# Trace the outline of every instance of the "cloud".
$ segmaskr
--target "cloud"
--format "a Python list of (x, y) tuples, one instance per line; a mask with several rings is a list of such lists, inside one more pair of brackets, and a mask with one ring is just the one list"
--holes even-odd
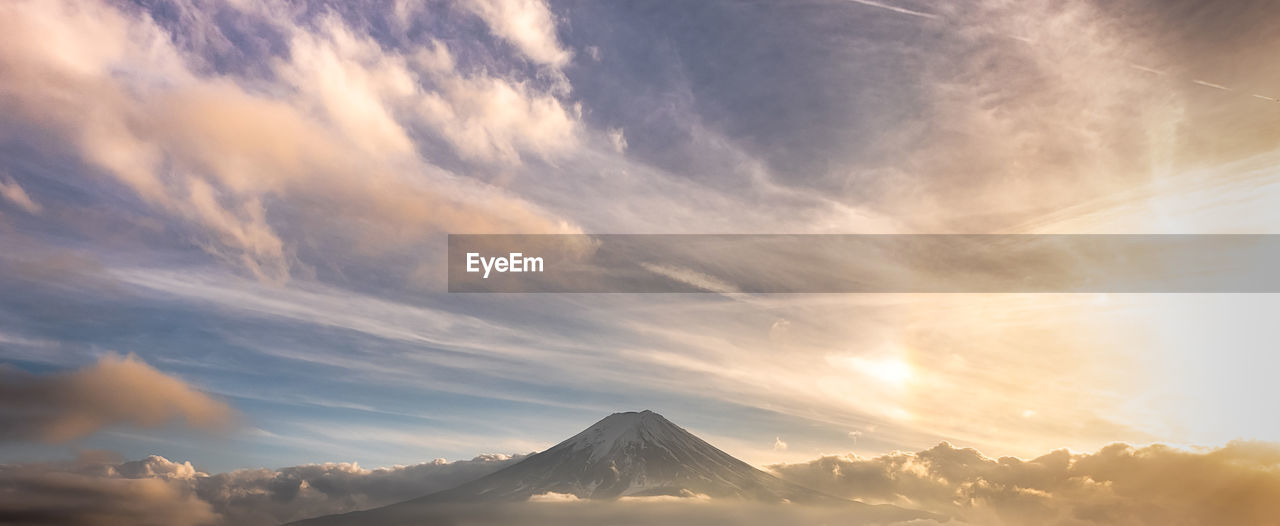
[(560, 68), (568, 64), (572, 57), (572, 53), (562, 47), (556, 35), (555, 18), (546, 4), (539, 0), (468, 0), (463, 3), (464, 7), (481, 17), (495, 35), (510, 42), (534, 63)]
[(0, 522), (31, 525), (104, 526), (192, 526), (209, 524), (218, 519), (209, 504), (198, 499), (185, 479), (169, 477), (124, 477), (118, 474), (107, 475), (46, 465), (23, 465), (19, 466), (0, 466)]
[[(934, 519), (907, 520), (930, 513), (953, 518), (948, 524), (999, 526), (1051, 524), (1078, 525), (1263, 524), (1280, 512), (1274, 497), (1280, 489), (1280, 445), (1255, 442), (1234, 442), (1223, 447), (1188, 451), (1160, 445), (1143, 447), (1115, 444), (1086, 455), (1058, 450), (1034, 459), (988, 458), (977, 451), (944, 444), (918, 453), (894, 453), (872, 458), (830, 456), (803, 463), (770, 466), (774, 472), (792, 481), (832, 494), (874, 503), (890, 503), (916, 510), (768, 505), (737, 501), (726, 503), (695, 494), (663, 499), (626, 499), (615, 502), (582, 501), (551, 493), (532, 500), (533, 506), (487, 504), (480, 510), (459, 505), (389, 510), (378, 519), (393, 519), (388, 513), (406, 513), (416, 521), (429, 522), (428, 517), (466, 517), (469, 523), (512, 523), (519, 517), (522, 524), (566, 523), (566, 517), (539, 503), (552, 502), (571, 504), (573, 517), (595, 524), (607, 517), (626, 518), (625, 524), (767, 524), (790, 523), (890, 523), (935, 524)], [(0, 516), (38, 524), (98, 524), (228, 524), (258, 526), (379, 506), (446, 489), (509, 465), (520, 457), (489, 455), (456, 462), (437, 461), (410, 466), (366, 470), (353, 463), (314, 464), (277, 469), (247, 469), (211, 475), (158, 456), (125, 463), (86, 457), (75, 463), (0, 465)]]
[(618, 153), (625, 153), (628, 145), (624, 130), (621, 128), (611, 128), (607, 131), (607, 135), (614, 149)]
[[(309, 20), (280, 15), (258, 21), (283, 34), (287, 54), (262, 59), (270, 69), (264, 78), (206, 74), (201, 66), (207, 59), (174, 44), (181, 39), (149, 18), (95, 2), (12, 2), (0, 7), (0, 66), (8, 72), (0, 82), (0, 105), (19, 129), (39, 129), (61, 138), (89, 166), (133, 191), (146, 205), (195, 232), (194, 245), (265, 280), (282, 281), (307, 264), (298, 260), (297, 247), (303, 240), (320, 254), (332, 246), (372, 257), (443, 231), (494, 232), (559, 232), (576, 230), (565, 222), (493, 185), (446, 170), (422, 156), (420, 137), (440, 136), (464, 159), (519, 161), (521, 151), (548, 157), (574, 143), (577, 114), (553, 96), (534, 89), (521, 80), (460, 73), (439, 43), (402, 52), (388, 48), (328, 12)], [(218, 26), (200, 26), (182, 31), (216, 33)], [(195, 17), (190, 24), (208, 23), (207, 17)], [(6, 184), (5, 196), (19, 195)]]
[(775, 441), (772, 448), (776, 451), (784, 451), (788, 449), (788, 444), (780, 439), (780, 437), (775, 437)]
[(438, 90), (424, 94), (417, 103), (418, 116), (440, 131), (445, 140), (465, 159), (490, 162), (516, 163), (521, 160), (521, 151), (548, 159), (561, 155), (576, 145), (580, 126), (576, 119), (580, 110), (568, 107), (552, 95), (535, 93), (527, 85), (485, 75), (452, 75), (436, 78)]
[(353, 463), (331, 463), (296, 466), (275, 470), (249, 469), (211, 475), (197, 471), (189, 462), (176, 462), (154, 455), (141, 460), (117, 463), (83, 459), (76, 463), (7, 465), (0, 466), (0, 522), (14, 521), (25, 524), (112, 525), (185, 525), (208, 524), (247, 526), (265, 526), (315, 516), (383, 505), (451, 487), (498, 469), (519, 458), (502, 455), (483, 455), (469, 461), (448, 462), (441, 460), (416, 465), (366, 470)]
[(932, 19), (937, 17), (937, 15), (894, 6), (869, 0), (849, 0), (849, 1), (867, 6), (874, 7), (913, 16)]
[(15, 181), (11, 178), (5, 177), (0, 177), (0, 196), (11, 203), (31, 214), (39, 214), (43, 208), (40, 204), (32, 200), (22, 187)]
[(966, 523), (997, 525), (1067, 524), (1150, 525), (1179, 524), (1262, 524), (1280, 513), (1280, 504), (1273, 496), (1280, 493), (1280, 445), (1255, 442), (1233, 442), (1221, 448), (1189, 451), (1156, 444), (1141, 448), (1117, 443), (1090, 454), (1074, 454), (1062, 449), (1028, 461), (1010, 457), (990, 459), (973, 449), (960, 449), (946, 443), (918, 453), (894, 453), (878, 457), (830, 456), (804, 463), (773, 465), (769, 469), (791, 481), (839, 496), (910, 506), (962, 519)]
[(565, 501), (549, 505), (545, 502), (436, 504), (425, 506), (404, 506), (386, 510), (371, 516), (360, 514), (342, 517), (327, 517), (317, 521), (300, 523), (307, 526), (373, 524), (406, 526), (428, 524), (509, 525), (533, 526), (537, 525), (560, 526), (610, 524), (620, 526), (657, 526), (675, 524), (694, 526), (710, 526), (728, 524), (751, 526), (774, 526), (780, 524), (824, 524), (902, 526), (938, 526), (938, 520), (916, 518), (923, 514), (871, 507), (849, 507), (835, 506), (817, 507), (736, 501), (710, 501), (694, 497), (684, 498), (679, 497), (661, 498), (648, 497), (613, 501), (597, 501), (589, 500)]
[(156, 428), (181, 418), (188, 426), (201, 429), (220, 429), (230, 424), (234, 413), (227, 405), (204, 394), (178, 379), (158, 371), (131, 354), (126, 356), (106, 354), (94, 365), (79, 371), (38, 376), (27, 375), (13, 370), (0, 370), (0, 428), (4, 429), (0, 437), (7, 440), (35, 439), (50, 442), (62, 442), (83, 437), (107, 427), (122, 425)]
[(530, 502), (555, 503), (576, 502), (580, 500), (576, 495), (570, 494), (551, 492), (531, 496), (528, 500)]
[(678, 494), (670, 495), (623, 496), (618, 499), (621, 502), (647, 502), (651, 503), (668, 502), (686, 502), (690, 503), (697, 502), (709, 502), (713, 499), (709, 495), (694, 492), (687, 489), (681, 489)]
[(727, 294), (740, 292), (738, 288), (732, 284), (713, 276), (693, 270), (676, 266), (653, 263), (641, 263), (640, 265), (645, 269), (680, 283), (686, 284), (703, 290)]
[(295, 466), (276, 470), (250, 469), (212, 475), (202, 475), (195, 478), (195, 494), (211, 505), (227, 524), (270, 525), (315, 516), (369, 508), (406, 500), (453, 487), (500, 469), (522, 457), (503, 455), (481, 455), (470, 460), (449, 462), (442, 459), (416, 465), (369, 469), (362, 468), (354, 463), (330, 463)]

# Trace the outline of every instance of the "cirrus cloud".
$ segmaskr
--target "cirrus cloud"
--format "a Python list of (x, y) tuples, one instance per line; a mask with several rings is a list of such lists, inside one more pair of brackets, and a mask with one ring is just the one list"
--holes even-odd
[[(308, 19), (274, 13), (260, 21), (283, 34), (288, 53), (264, 61), (272, 66), (266, 77), (207, 73), (205, 59), (176, 44), (182, 39), (146, 15), (96, 2), (8, 2), (0, 11), (0, 103), (16, 129), (39, 129), (63, 140), (85, 164), (133, 192), (145, 205), (194, 232), (194, 245), (265, 280), (282, 281), (309, 265), (296, 257), (298, 244), (354, 247), (366, 257), (445, 231), (492, 232), (575, 232), (575, 226), (496, 186), (443, 167), (422, 154), (420, 137), (440, 137), (462, 159), (517, 162), (523, 151), (546, 157), (575, 142), (577, 112), (553, 94), (533, 89), (522, 80), (459, 71), (439, 42), (400, 51), (379, 42), (330, 12)], [(192, 21), (205, 26), (184, 29), (213, 34), (220, 30), (205, 18)], [(418, 58), (425, 53), (439, 58), (424, 65)], [(18, 191), (5, 190), (13, 201)]]

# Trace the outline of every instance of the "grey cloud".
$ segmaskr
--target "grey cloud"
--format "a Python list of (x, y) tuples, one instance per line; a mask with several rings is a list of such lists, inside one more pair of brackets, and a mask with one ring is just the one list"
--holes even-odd
[(332, 463), (296, 466), (279, 469), (249, 469), (211, 475), (197, 471), (189, 462), (177, 463), (158, 456), (122, 463), (84, 461), (68, 464), (35, 464), (0, 466), (0, 522), (21, 524), (172, 525), (223, 524), (241, 526), (263, 526), (320, 515), (345, 512), (392, 503), (450, 487), (494, 471), (520, 458), (501, 455), (483, 455), (467, 461), (446, 462), (442, 460), (409, 466), (365, 470), (354, 463)]
[(108, 526), (123, 525), (150, 526), (193, 526), (211, 523), (217, 518), (210, 505), (198, 499), (184, 477), (191, 466), (184, 464), (151, 471), (152, 477), (122, 477), (110, 467), (77, 467), (46, 465), (0, 466), (0, 523), (25, 525)]
[(243, 470), (195, 478), (196, 495), (211, 505), (225, 523), (245, 525), (271, 524), (321, 515), (364, 509), (406, 500), (452, 487), (495, 471), (519, 458), (502, 455), (482, 455), (468, 461), (446, 462), (440, 459), (432, 462), (403, 467), (364, 469), (353, 463), (329, 463), (289, 467), (276, 470), (261, 469)]

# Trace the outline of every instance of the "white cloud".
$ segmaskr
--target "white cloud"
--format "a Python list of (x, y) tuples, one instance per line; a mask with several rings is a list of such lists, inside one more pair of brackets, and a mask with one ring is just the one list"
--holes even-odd
[(438, 131), (464, 159), (491, 162), (517, 163), (521, 160), (520, 152), (528, 152), (543, 158), (553, 158), (566, 152), (576, 145), (580, 126), (577, 107), (568, 107), (553, 95), (534, 92), (525, 84), (488, 76), (445, 75), (435, 79), (439, 89), (422, 95), (416, 102), (416, 110), (419, 117)]
[(544, 1), (538, 0), (464, 0), (462, 5), (482, 18), (488, 25), (494, 34), (510, 42), (533, 62), (557, 68), (561, 68), (569, 63), (573, 54), (561, 45), (556, 34), (556, 18)]
[[(199, 230), (195, 245), (266, 280), (283, 281), (299, 266), (289, 232), (281, 232), (281, 214), (312, 243), (334, 242), (368, 256), (442, 230), (556, 232), (575, 230), (535, 206), (486, 183), (452, 174), (421, 157), (409, 129), (419, 125), (446, 139), (464, 158), (517, 162), (522, 151), (550, 157), (575, 143), (578, 115), (553, 96), (530, 89), (520, 80), (458, 74), (446, 50), (438, 43), (406, 55), (385, 48), (331, 15), (321, 16), (315, 24), (302, 24), (282, 14), (272, 19), (290, 37), (288, 58), (274, 59), (275, 81), (204, 75), (191, 65), (204, 61), (175, 46), (173, 36), (150, 19), (99, 3), (10, 2), (0, 7), (0, 66), (10, 73), (0, 79), (8, 120), (59, 134), (89, 164), (130, 189), (156, 210)], [(18, 188), (5, 183), (4, 196), (22, 202)], [(430, 76), (440, 91), (425, 91), (421, 75)], [(216, 26), (184, 29), (216, 33)]]
[(554, 503), (559, 503), (576, 502), (580, 500), (576, 495), (564, 493), (549, 492), (541, 494), (529, 496), (528, 502)]

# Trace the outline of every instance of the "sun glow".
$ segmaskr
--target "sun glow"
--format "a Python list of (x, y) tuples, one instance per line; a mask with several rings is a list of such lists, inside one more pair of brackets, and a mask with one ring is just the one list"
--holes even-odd
[(888, 356), (872, 358), (860, 356), (838, 355), (831, 355), (826, 358), (828, 363), (860, 374), (885, 384), (897, 387), (904, 387), (914, 376), (913, 368), (907, 361), (898, 357)]

